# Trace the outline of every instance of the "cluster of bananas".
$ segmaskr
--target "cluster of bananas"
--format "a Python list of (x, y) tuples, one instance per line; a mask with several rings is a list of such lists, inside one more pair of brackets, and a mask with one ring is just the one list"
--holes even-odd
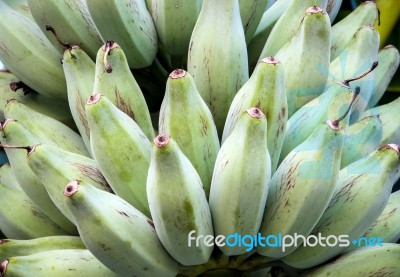
[(0, 229), (7, 239), (0, 240), (0, 276), (265, 276), (269, 275), (299, 276), (400, 276), (400, 245), (395, 243), (400, 237), (400, 192), (391, 192), (400, 175), (400, 121), (396, 120), (400, 105), (400, 98), (382, 106), (376, 106), (400, 64), (399, 52), (393, 45), (379, 49), (380, 35), (373, 27), (379, 16), (376, 4), (367, 0), (346, 17), (332, 25), (342, 1), (338, 0), (185, 0), (73, 0), (0, 0), (0, 58), (10, 71), (0, 71), (1, 143), (9, 162), (0, 167)]

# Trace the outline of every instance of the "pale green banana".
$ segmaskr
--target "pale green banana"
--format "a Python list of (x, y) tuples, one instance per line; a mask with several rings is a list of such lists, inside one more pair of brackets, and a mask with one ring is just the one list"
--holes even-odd
[[(88, 11), (85, 0), (27, 0), (31, 13), (35, 20), (35, 21), (52, 44), (62, 54), (65, 49), (65, 44), (70, 45), (77, 45), (81, 48), (93, 59), (96, 57), (97, 50), (101, 46), (102, 41), (92, 20)], [(55, 32), (56, 33), (52, 33), (49, 28)]]
[(328, 0), (328, 1), (327, 5), (326, 10), (329, 15), (330, 19), (330, 21), (332, 24), (335, 20), (338, 14), (343, 1), (344, 0)]
[(0, 43), (2, 46), (0, 49), (0, 58), (3, 64), (11, 71), (22, 81), (37, 92), (53, 98), (66, 100), (67, 96), (67, 90), (65, 80), (60, 63), (59, 55), (35, 23), (28, 18), (7, 6), (3, 0), (0, 3), (0, 34), (1, 32)]
[(106, 1), (90, 0), (86, 0), (87, 7), (94, 22), (104, 42), (110, 40), (115, 41), (124, 49), (127, 56), (127, 60), (130, 68), (141, 68), (150, 66), (156, 56), (158, 45), (158, 40), (156, 30), (151, 16), (147, 8), (144, 0), (110, 0)]
[(358, 29), (365, 25), (369, 25), (374, 26), (376, 21), (378, 20), (379, 14), (376, 4), (372, 1), (364, 1), (354, 10), (347, 16), (332, 26), (331, 47), (331, 60), (333, 60), (339, 56), (343, 52), (354, 36)]
[[(400, 146), (391, 144), (382, 147), (371, 154), (349, 165), (340, 171), (334, 194), (329, 205), (323, 213), (321, 218), (310, 235), (326, 237), (346, 235), (351, 244), (354, 239), (358, 239), (375, 221), (383, 211), (388, 201), (400, 163)], [(294, 252), (283, 258), (284, 263), (296, 268), (309, 268), (320, 264), (344, 252), (347, 249), (337, 243), (328, 247), (324, 247), (318, 244), (314, 246), (301, 246)]]
[(179, 69), (172, 72), (167, 80), (165, 96), (161, 105), (159, 119), (159, 132), (171, 136), (177, 143), (184, 154), (190, 161), (196, 170), (200, 177), (207, 197), (208, 199), (214, 165), (220, 146), (217, 130), (210, 111), (198, 92), (192, 76), (184, 70)]
[(330, 60), (330, 40), (331, 32), (329, 17), (325, 11), (318, 7), (310, 7), (305, 13), (299, 28), (289, 42), (278, 51), (276, 57), (283, 65), (289, 117), (301, 107), (305, 104), (323, 93), (328, 77), (325, 70), (329, 68)]
[(122, 111), (132, 118), (136, 122), (146, 135), (150, 141), (154, 137), (154, 132), (148, 108), (145, 99), (139, 86), (132, 74), (129, 68), (124, 51), (117, 43), (108, 40), (98, 51), (96, 61), (96, 66), (93, 92), (101, 94), (105, 96)]
[(45, 251), (29, 255), (10, 257), (0, 264), (0, 277), (11, 277), (34, 276), (46, 277), (57, 276), (68, 277), (85, 276), (108, 277), (118, 277), (119, 275), (112, 271), (97, 260), (89, 250), (83, 249), (64, 249), (58, 250)]
[(86, 246), (93, 254), (101, 262), (115, 272), (123, 276), (139, 276), (143, 277), (164, 276), (175, 276), (178, 272), (178, 265), (165, 250), (160, 242), (155, 230), (153, 222), (128, 203), (119, 197), (110, 193), (100, 190), (87, 183), (82, 183), (78, 181), (71, 181), (65, 188), (64, 192), (66, 204), (72, 212), (82, 240)]
[(147, 172), (150, 164), (151, 148), (150, 142), (143, 132), (133, 119), (123, 112), (118, 109), (108, 98), (99, 94), (94, 94), (88, 100), (85, 108), (90, 130), (92, 153), (101, 171), (115, 193), (150, 218), (150, 212), (147, 199), (146, 190), (146, 186)]
[(10, 257), (19, 256), (24, 256), (46, 251), (62, 249), (86, 249), (80, 237), (76, 236), (46, 236), (34, 239), (24, 240), (6, 239), (0, 240), (0, 260), (2, 261)]
[(16, 177), (14, 172), (9, 163), (5, 163), (0, 166), (0, 183), (5, 185), (13, 189), (21, 189), (21, 188)]
[[(229, 108), (230, 104), (236, 93), (248, 79), (248, 64), (245, 37), (240, 15), (238, 0), (217, 1), (211, 0), (203, 0), (202, 8), (191, 37), (188, 55), (188, 71), (193, 77), (199, 92), (208, 106), (213, 116), (220, 137), (222, 136), (223, 128)], [(223, 18), (220, 14), (224, 14)]]
[(202, 243), (197, 244), (197, 240), (188, 243), (189, 234), (193, 233), (193, 237), (206, 236), (213, 236), (213, 227), (211, 215), (205, 192), (200, 177), (188, 159), (180, 149), (177, 143), (167, 135), (161, 133), (154, 140), (151, 163), (148, 171), (147, 188), (147, 193), (153, 222), (158, 236), (161, 242), (170, 255), (177, 261), (184, 265), (201, 265), (208, 261), (212, 253), (213, 247), (205, 244), (203, 239)]
[(270, 0), (239, 0), (240, 13), (245, 35), (246, 41), (248, 43), (252, 37), (259, 24), (267, 5)]
[(9, 7), (24, 15), (26, 17), (27, 17), (33, 21), (34, 21), (33, 17), (30, 11), (27, 0), (3, 0)]
[[(257, 108), (251, 108), (241, 114), (234, 128), (223, 144), (216, 160), (211, 186), (209, 202), (216, 236), (221, 235), (227, 236), (237, 233), (241, 236), (248, 235), (252, 236), (256, 235), (260, 227), (267, 198), (269, 183), (271, 176), (271, 161), (268, 149), (267, 138), (267, 119), (261, 110)], [(253, 246), (244, 245), (232, 247), (227, 245), (219, 248), (227, 256), (243, 254), (252, 250)]]
[(268, 149), (271, 161), (271, 173), (275, 172), (278, 162), (282, 146), (285, 128), (288, 116), (287, 111), (287, 105), (283, 67), (279, 60), (273, 57), (268, 57), (260, 61), (249, 79), (237, 93), (231, 104), (226, 121), (222, 138), (222, 144), (232, 131), (239, 117), (248, 109), (252, 107), (257, 107), (263, 112), (267, 120), (267, 137)]

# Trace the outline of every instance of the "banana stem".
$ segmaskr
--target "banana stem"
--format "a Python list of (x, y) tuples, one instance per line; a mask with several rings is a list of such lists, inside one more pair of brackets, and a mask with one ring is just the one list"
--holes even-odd
[(47, 30), (45, 31), (50, 31), (55, 37), (58, 43), (66, 50), (71, 48), (71, 44), (70, 43), (66, 43), (62, 42), (58, 35), (57, 34), (55, 30), (50, 24), (46, 24), (45, 29)]
[(332, 129), (338, 130), (340, 129), (339, 124), (340, 120), (341, 121), (347, 116), (351, 109), (353, 104), (357, 98), (360, 92), (360, 88), (358, 85), (355, 89), (355, 90), (353, 93), (352, 98), (347, 109), (342, 116), (335, 120), (326, 122), (331, 126)]
[(103, 62), (104, 63), (104, 67), (107, 73), (111, 73), (113, 69), (112, 70), (112, 66), (109, 63), (107, 58), (110, 54), (112, 49), (118, 47), (118, 43), (117, 45), (114, 41), (107, 41), (103, 47), (103, 51), (105, 51)]
[(378, 65), (378, 61), (375, 61), (369, 69), (362, 73), (360, 75), (353, 78), (347, 79), (341, 82), (336, 82), (346, 88), (349, 88), (350, 90), (350, 85), (349, 87), (350, 82), (352, 82), (360, 79), (364, 77), (374, 70)]

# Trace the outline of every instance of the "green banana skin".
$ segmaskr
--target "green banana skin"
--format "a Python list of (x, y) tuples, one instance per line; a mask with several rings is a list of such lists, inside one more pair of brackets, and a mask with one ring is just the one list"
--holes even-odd
[(72, 116), (79, 132), (89, 152), (90, 152), (90, 132), (85, 112), (85, 103), (92, 93), (95, 79), (95, 64), (85, 52), (77, 46), (72, 46), (72, 48), (65, 50), (62, 61), (65, 77), (67, 82), (68, 94), (68, 101)]
[[(20, 187), (29, 198), (49, 217), (60, 226), (71, 234), (77, 234), (77, 229), (71, 221), (64, 217), (63, 213), (57, 208), (49, 196), (46, 189), (43, 185), (42, 179), (39, 178), (31, 169), (26, 158), (26, 152), (16, 149), (12, 149), (4, 148), (12, 169)], [(21, 124), (17, 121), (9, 119), (6, 119), (1, 127), (2, 132), (1, 143), (4, 145), (29, 145), (45, 141), (46, 143), (55, 143), (44, 138), (40, 138), (30, 132)]]
[(290, 5), (278, 20), (275, 24), (270, 33), (267, 39), (259, 57), (259, 60), (264, 58), (268, 56), (275, 56), (278, 52), (286, 43), (290, 41), (297, 31), (300, 25), (306, 11), (309, 7), (316, 6), (321, 8), (325, 10), (327, 6), (328, 0), (292, 0)]
[(368, 103), (368, 107), (372, 108), (376, 106), (386, 91), (388, 86), (394, 75), (399, 67), (400, 61), (400, 55), (398, 49), (392, 45), (388, 45), (381, 49), (378, 53), (378, 59), (379, 65), (376, 70), (375, 83)]
[(257, 1), (249, 0), (239, 0), (240, 13), (245, 34), (247, 44), (253, 36), (254, 33), (258, 26), (269, 1), (270, 0), (255, 0)]
[(271, 161), (271, 172), (274, 173), (277, 167), (281, 150), (288, 117), (287, 110), (287, 105), (283, 66), (278, 59), (271, 57), (267, 57), (260, 61), (249, 79), (238, 92), (235, 96), (230, 106), (222, 138), (222, 144), (232, 131), (240, 115), (251, 107), (257, 107), (265, 114), (267, 121), (267, 137), (268, 149)]
[[(343, 144), (346, 122), (338, 122), (338, 120), (330, 120), (319, 124), (310, 136), (301, 144), (291, 151), (279, 166), (276, 172), (271, 178), (267, 201), (261, 226), (259, 232), (266, 236), (271, 234), (294, 235), (294, 233), (305, 236), (309, 235), (313, 228), (317, 223), (328, 204), (334, 192), (336, 181), (340, 167), (340, 161)], [(286, 249), (257, 246), (257, 252), (262, 255), (270, 257), (279, 258), (287, 256), (297, 248), (293, 245)], [(346, 115), (345, 121), (348, 121), (350, 115)]]
[(150, 218), (150, 212), (147, 199), (146, 188), (147, 173), (150, 164), (151, 148), (150, 142), (137, 124), (128, 115), (121, 111), (106, 97), (99, 94), (94, 94), (88, 100), (85, 108), (90, 130), (92, 153), (101, 171), (115, 193)]
[(346, 48), (359, 28), (365, 25), (369, 25), (374, 26), (379, 17), (378, 10), (376, 4), (372, 1), (364, 1), (354, 10), (347, 16), (332, 26), (331, 47), (331, 59), (332, 61), (338, 57)]
[(69, 235), (67, 231), (64, 230), (55, 223), (40, 210), (38, 206), (34, 204), (26, 194), (18, 189), (14, 189), (0, 183), (0, 201), (1, 205), (0, 214), (0, 228), (6, 237), (10, 239), (21, 239), (19, 240), (32, 239), (46, 236)]
[(127, 60), (130, 68), (143, 68), (151, 65), (156, 55), (158, 48), (158, 40), (156, 30), (151, 16), (149, 12), (146, 8), (145, 0), (111, 0), (107, 1), (89, 0), (85, 0), (90, 14), (104, 42), (110, 40), (118, 42), (122, 49), (126, 49)]
[(381, 142), (382, 130), (383, 130), (382, 123), (378, 116), (368, 116), (361, 119), (347, 128), (347, 132), (345, 137), (342, 155), (341, 160), (341, 169), (352, 163), (368, 155), (377, 149), (381, 145), (380, 140)]
[[(244, 33), (240, 15), (238, 0), (217, 1), (211, 0), (203, 0), (202, 8), (192, 34), (188, 54), (188, 71), (194, 79), (199, 92), (208, 106), (213, 116), (220, 137), (222, 136), (223, 128), (230, 105), (235, 95), (240, 88), (248, 79), (248, 58), (242, 53), (247, 53)], [(226, 15), (221, 17), (221, 12)]]
[(43, 34), (37, 25), (28, 18), (21, 14), (10, 8), (2, 1), (0, 1), (0, 33), (2, 34), (0, 40), (0, 58), (5, 67), (12, 72), (22, 81), (37, 92), (49, 97), (63, 100), (67, 99), (67, 92), (65, 80), (60, 63), (58, 53)]
[(9, 7), (24, 15), (26, 17), (34, 21), (33, 17), (30, 11), (27, 0), (3, 0)]
[(175, 140), (184, 154), (195, 168), (201, 179), (205, 193), (208, 199), (213, 171), (215, 162), (220, 146), (217, 130), (210, 111), (198, 92), (194, 81), (191, 75), (183, 70), (179, 69), (173, 71), (169, 76), (163, 101), (161, 105), (159, 119), (159, 126), (158, 128), (160, 133), (167, 134)]
[(10, 257), (21, 256), (29, 255), (41, 252), (53, 250), (70, 249), (86, 249), (80, 237), (76, 236), (61, 236), (50, 236), (42, 237), (34, 239), (26, 240), (6, 239), (0, 240), (0, 260), (2, 261)]
[(282, 64), (284, 68), (284, 76), (287, 96), (288, 114), (289, 118), (301, 107), (308, 102), (317, 97), (323, 92), (329, 76), (322, 69), (329, 68), (330, 60), (330, 44), (331, 28), (328, 14), (320, 8), (314, 6), (307, 9), (303, 19), (298, 30), (287, 44), (280, 49), (276, 55), (276, 57)]
[(66, 151), (56, 146), (49, 144), (39, 144), (28, 147), (27, 148), (28, 153), (26, 158), (29, 166), (31, 169), (42, 182), (54, 204), (71, 222), (74, 222), (73, 216), (71, 212), (66, 206), (63, 195), (60, 192), (71, 179), (80, 179), (91, 184), (100, 189), (108, 191), (111, 191), (96, 162), (89, 158), (81, 155)]
[(11, 257), (4, 261), (0, 265), (0, 276), (3, 277), (39, 276), (44, 277), (56, 276), (65, 277), (88, 276), (109, 277), (118, 277), (119, 275), (109, 269), (96, 259), (90, 251), (85, 249), (63, 249), (61, 250), (57, 250), (45, 251), (29, 255)]
[(13, 189), (18, 189), (20, 190), (21, 188), (15, 175), (14, 172), (9, 163), (5, 163), (0, 166), (0, 183), (5, 185)]
[[(216, 160), (211, 187), (209, 202), (216, 236), (221, 235), (228, 236), (235, 233), (242, 235), (256, 235), (260, 227), (268, 192), (269, 183), (271, 176), (271, 161), (268, 149), (267, 138), (267, 119), (261, 110), (257, 108), (252, 108), (241, 114), (235, 127), (222, 146)], [(219, 248), (226, 256), (245, 254), (248, 250), (246, 246), (241, 246), (233, 247), (223, 246)]]
[(149, 140), (154, 138), (154, 131), (149, 112), (145, 99), (139, 86), (132, 74), (129, 68), (124, 51), (117, 43), (109, 41), (104, 44), (97, 52), (95, 76), (93, 92), (101, 94), (105, 96), (122, 111), (131, 117), (140, 127), (146, 135)]
[(210, 258), (214, 246), (207, 246), (203, 241), (198, 245), (188, 245), (189, 232), (195, 231), (195, 236), (209, 236), (214, 234), (212, 220), (210, 210), (200, 177), (188, 159), (180, 149), (177, 143), (167, 135), (161, 134), (154, 139), (152, 154), (147, 183), (147, 193), (152, 217), (157, 234), (161, 242), (170, 255), (181, 264), (188, 266), (191, 265), (200, 265), (206, 263)]
[[(400, 163), (400, 146), (392, 144), (380, 148), (368, 156), (353, 163), (340, 171), (334, 194), (327, 208), (318, 223), (313, 230), (311, 234), (316, 235), (320, 234), (324, 237), (331, 235), (347, 235), (350, 242), (354, 239), (358, 239), (376, 220), (384, 209), (388, 201)], [(294, 252), (283, 258), (283, 262), (295, 268), (309, 268), (320, 264), (344, 252), (346, 249), (338, 245), (330, 247), (323, 247), (319, 244), (314, 247), (300, 247)]]
[(90, 184), (77, 181), (70, 181), (64, 190), (65, 202), (71, 210), (78, 227), (79, 232), (82, 240), (86, 246), (93, 254), (98, 259), (113, 271), (123, 276), (167, 276), (175, 276), (178, 272), (178, 263), (170, 257), (161, 244), (154, 228), (153, 222), (124, 200), (117, 196), (101, 190), (97, 189)]
[(330, 22), (334, 22), (337, 16), (343, 1), (344, 0), (328, 0), (327, 6), (326, 9), (327, 13), (329, 14)]
[(324, 265), (319, 266), (315, 270), (306, 273), (303, 277), (321, 277), (328, 276), (332, 277), (341, 276), (364, 277), (365, 276), (398, 276), (400, 272), (398, 264), (400, 260), (400, 245), (393, 243), (387, 243), (382, 246), (375, 246), (363, 247), (358, 250), (352, 251), (341, 256), (337, 259)]

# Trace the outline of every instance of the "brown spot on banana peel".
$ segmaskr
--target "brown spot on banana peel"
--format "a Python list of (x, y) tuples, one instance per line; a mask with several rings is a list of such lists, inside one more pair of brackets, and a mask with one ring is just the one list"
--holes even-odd
[(130, 117), (136, 122), (135, 117), (135, 115), (130, 106), (121, 96), (120, 92), (116, 87), (114, 91), (116, 99), (116, 106), (122, 111)]
[(108, 183), (99, 169), (96, 168), (91, 166), (79, 164), (77, 163), (70, 163), (70, 165), (77, 169), (80, 172), (85, 176), (97, 183), (101, 184), (101, 186), (107, 190), (107, 191), (112, 192), (112, 190)]

